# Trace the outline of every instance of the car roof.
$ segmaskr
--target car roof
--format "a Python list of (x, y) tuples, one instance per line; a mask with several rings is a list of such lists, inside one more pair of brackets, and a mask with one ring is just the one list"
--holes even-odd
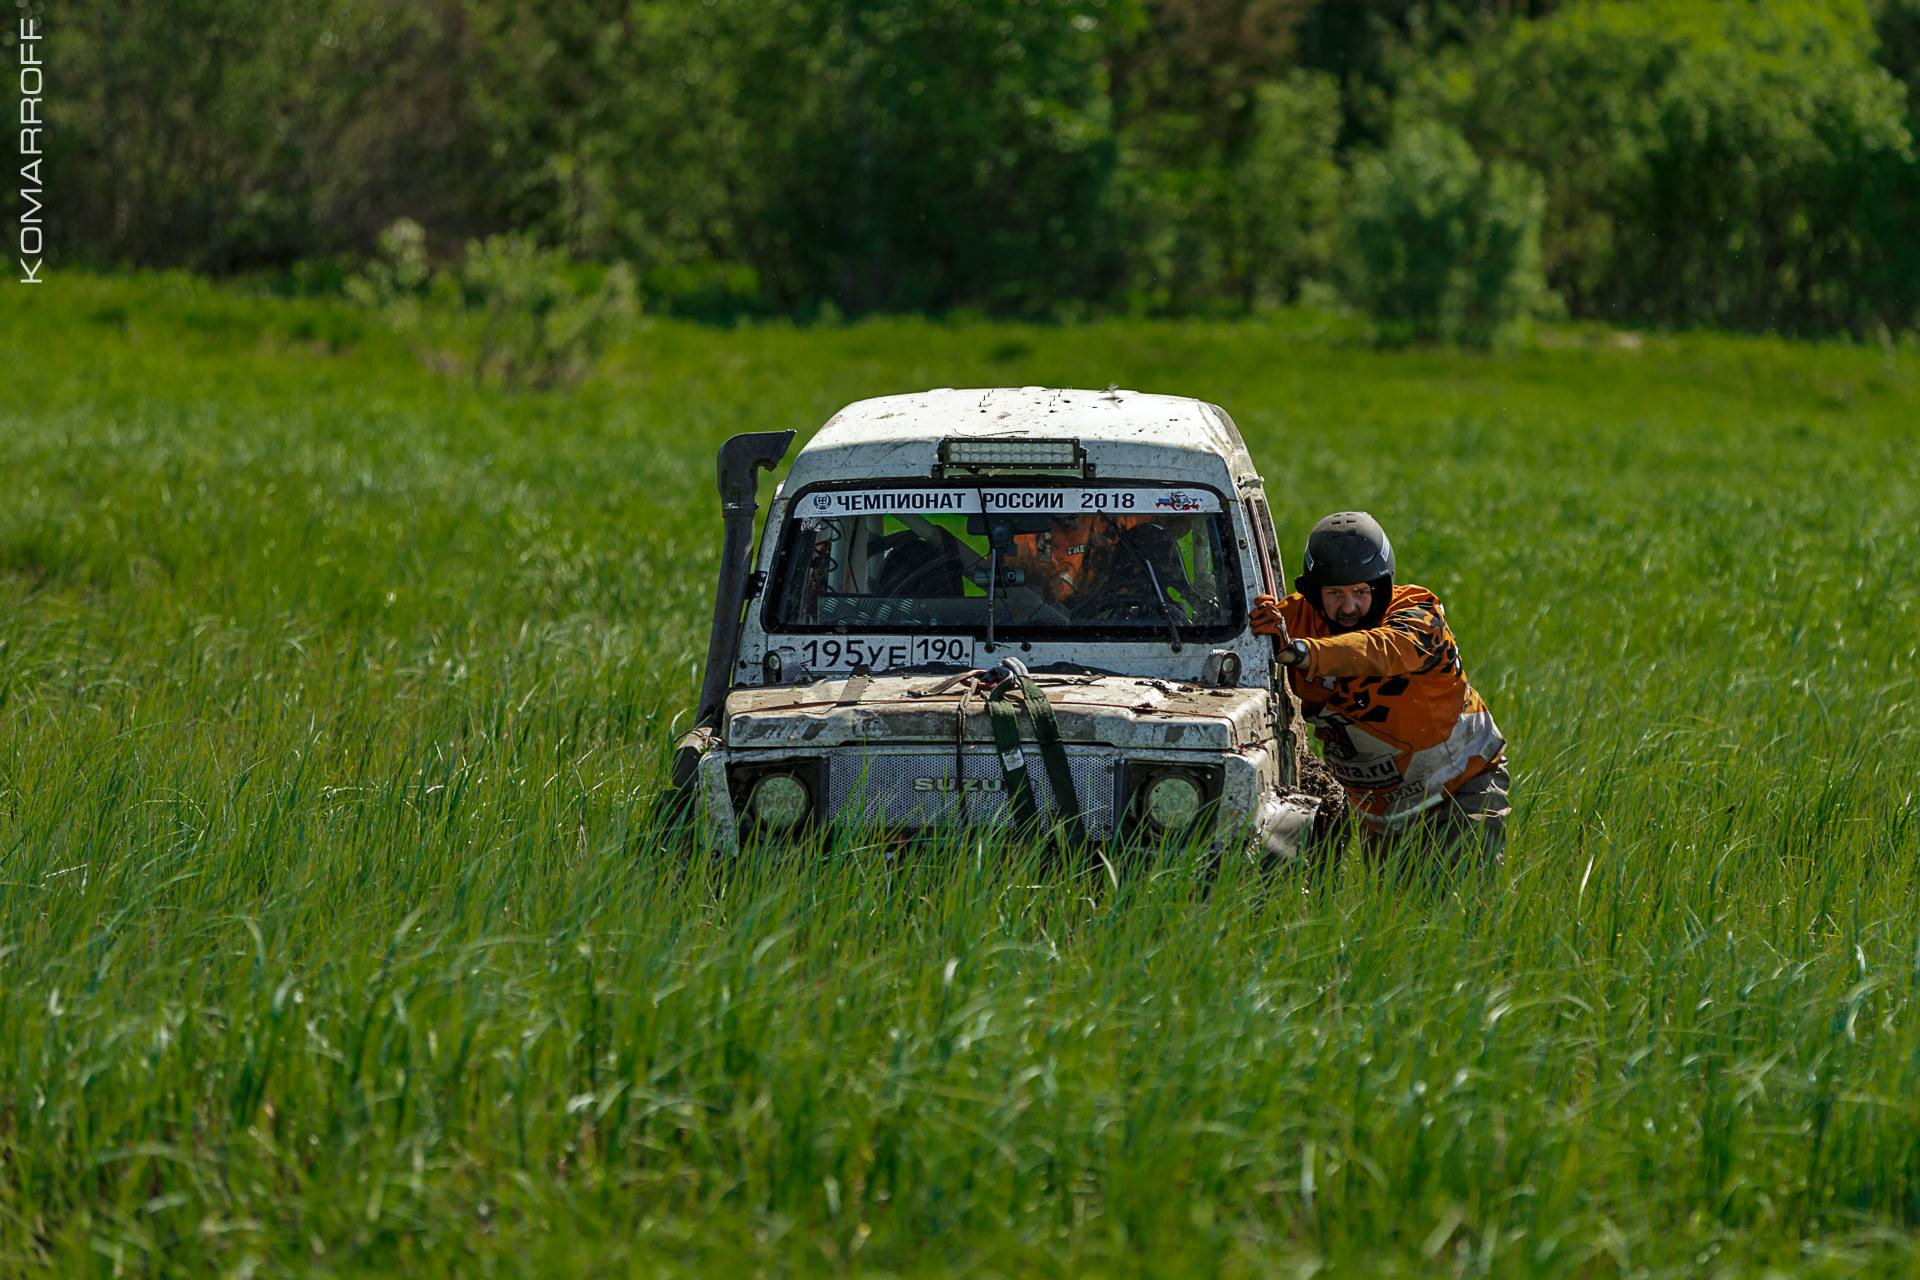
[(843, 408), (807, 442), (795, 460), (784, 490), (790, 493), (810, 484), (864, 478), (929, 476), (942, 440), (1011, 437), (1072, 437), (1082, 442), (1098, 476), (1163, 479), (1230, 487), (1255, 472), (1236, 425), (1219, 407), (1195, 398), (1127, 390), (1023, 387), (1019, 388), (946, 388), (860, 400)]

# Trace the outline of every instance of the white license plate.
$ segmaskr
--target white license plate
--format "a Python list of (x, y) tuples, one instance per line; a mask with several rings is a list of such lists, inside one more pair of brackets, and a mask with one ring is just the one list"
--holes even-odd
[(931, 665), (974, 666), (974, 638), (964, 636), (832, 636), (808, 638), (798, 643), (801, 659), (808, 670), (818, 672), (849, 671), (863, 665), (876, 672), (892, 669)]

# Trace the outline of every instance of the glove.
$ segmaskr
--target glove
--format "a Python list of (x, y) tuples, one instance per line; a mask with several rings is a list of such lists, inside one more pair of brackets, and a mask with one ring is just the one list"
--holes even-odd
[(1289, 643), (1290, 637), (1277, 599), (1271, 595), (1264, 594), (1256, 596), (1249, 617), (1251, 628), (1255, 634), (1275, 637), (1282, 647)]

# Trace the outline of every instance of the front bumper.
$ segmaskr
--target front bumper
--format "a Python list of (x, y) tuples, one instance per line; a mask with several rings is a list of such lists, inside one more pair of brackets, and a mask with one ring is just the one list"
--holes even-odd
[[(735, 852), (756, 834), (742, 812), (753, 778), (787, 768), (806, 781), (813, 803), (810, 827), (908, 835), (931, 831), (1011, 827), (1014, 813), (997, 751), (973, 742), (957, 754), (952, 744), (908, 743), (857, 749), (740, 751), (715, 744), (700, 757), (698, 785), (710, 838), (722, 851)], [(1236, 846), (1284, 860), (1303, 852), (1317, 807), (1311, 798), (1279, 789), (1277, 766), (1269, 751), (1210, 752), (1126, 751), (1107, 746), (1068, 745), (1066, 755), (1085, 831), (1100, 843), (1145, 847), (1204, 842), (1216, 851)], [(1144, 820), (1138, 800), (1146, 786), (1167, 771), (1178, 771), (1200, 782), (1205, 800), (1201, 820), (1185, 832), (1162, 831)], [(1033, 748), (1028, 747), (1028, 778), (1042, 813), (1057, 813), (1050, 781)]]

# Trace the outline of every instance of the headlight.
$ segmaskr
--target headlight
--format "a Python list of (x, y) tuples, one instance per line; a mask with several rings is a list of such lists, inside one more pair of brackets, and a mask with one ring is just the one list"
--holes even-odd
[(1203, 800), (1200, 789), (1193, 780), (1183, 775), (1173, 774), (1160, 777), (1149, 785), (1145, 799), (1145, 815), (1150, 823), (1162, 831), (1184, 830), (1195, 822), (1199, 815)]
[(811, 808), (811, 796), (805, 784), (791, 774), (775, 773), (763, 777), (754, 784), (748, 800), (747, 811), (750, 817), (766, 829), (783, 832), (798, 826), (807, 816)]

